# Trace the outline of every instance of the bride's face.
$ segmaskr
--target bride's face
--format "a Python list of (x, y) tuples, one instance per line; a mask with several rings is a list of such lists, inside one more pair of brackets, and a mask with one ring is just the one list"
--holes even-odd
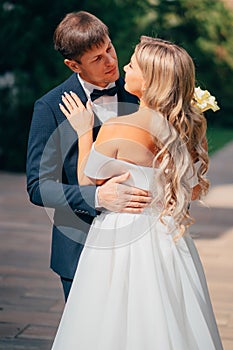
[(138, 65), (135, 55), (136, 54), (133, 54), (130, 61), (128, 65), (124, 66), (125, 76), (125, 89), (129, 92), (135, 95), (139, 98), (141, 98), (142, 94), (142, 90), (144, 86), (144, 81), (141, 70)]

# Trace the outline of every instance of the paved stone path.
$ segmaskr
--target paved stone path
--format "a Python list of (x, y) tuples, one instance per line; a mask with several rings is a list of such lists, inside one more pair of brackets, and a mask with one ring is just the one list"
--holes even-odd
[[(51, 223), (44, 209), (36, 207), (29, 203), (25, 189), (25, 176), (5, 173), (0, 173), (0, 327), (0, 349), (5, 350), (49, 350), (63, 309), (63, 296), (58, 277), (49, 268), (50, 242), (51, 238), (50, 231)], [(206, 200), (206, 206), (192, 204), (192, 214), (196, 219), (197, 223), (193, 225), (192, 230), (205, 270), (214, 309), (225, 350), (233, 350), (233, 210), (233, 168), (232, 164), (233, 154), (233, 143), (231, 143), (213, 157), (209, 174), (212, 184), (212, 188)]]

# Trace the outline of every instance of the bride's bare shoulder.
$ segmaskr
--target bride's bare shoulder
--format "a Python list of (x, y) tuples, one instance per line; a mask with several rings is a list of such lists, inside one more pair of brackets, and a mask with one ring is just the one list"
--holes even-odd
[(145, 128), (146, 126), (149, 130), (152, 121), (156, 112), (149, 109), (141, 109), (136, 112), (131, 114), (117, 117), (111, 118), (106, 122), (103, 125), (103, 127), (114, 128), (117, 126), (121, 126), (128, 127), (126, 126), (133, 127), (141, 127)]
[(147, 140), (151, 139), (151, 122), (152, 118), (150, 113), (146, 111), (139, 110), (139, 111), (129, 115), (111, 118), (103, 124), (100, 130), (96, 141), (96, 145), (108, 141), (112, 141), (117, 140), (118, 143), (120, 138), (129, 139), (140, 141), (143, 143)]

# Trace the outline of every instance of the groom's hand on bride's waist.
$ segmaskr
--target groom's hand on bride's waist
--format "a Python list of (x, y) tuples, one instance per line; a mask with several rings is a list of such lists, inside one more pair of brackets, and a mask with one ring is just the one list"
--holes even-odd
[(97, 198), (99, 207), (102, 207), (106, 209), (114, 212), (137, 213), (141, 213), (145, 207), (151, 203), (152, 199), (148, 191), (134, 187), (123, 184), (129, 178), (130, 174), (126, 173), (115, 177), (109, 180), (102, 185), (98, 189)]

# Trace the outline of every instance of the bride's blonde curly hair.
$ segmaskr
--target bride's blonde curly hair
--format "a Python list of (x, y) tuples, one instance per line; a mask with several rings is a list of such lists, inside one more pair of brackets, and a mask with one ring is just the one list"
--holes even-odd
[(190, 188), (190, 175), (194, 170), (194, 163), (200, 161), (200, 166), (197, 172), (200, 189), (200, 193), (199, 198), (207, 193), (209, 185), (209, 181), (204, 177), (208, 169), (209, 160), (207, 151), (206, 134), (206, 120), (202, 113), (197, 109), (193, 103), (193, 99), (195, 86), (195, 70), (193, 61), (187, 52), (182, 48), (170, 42), (160, 39), (142, 36), (140, 42), (135, 49), (135, 56), (142, 73), (145, 83), (145, 87), (143, 91), (142, 99), (146, 106), (160, 113), (163, 117), (163, 125), (159, 125), (169, 132), (162, 132), (158, 135), (154, 134), (159, 151), (154, 160), (155, 165), (159, 159), (161, 172), (158, 179), (163, 186), (156, 186), (161, 189), (156, 197), (156, 201), (162, 203), (163, 210), (161, 216), (172, 215), (181, 235), (185, 230), (193, 221), (189, 214), (188, 207), (191, 200), (192, 192)]

